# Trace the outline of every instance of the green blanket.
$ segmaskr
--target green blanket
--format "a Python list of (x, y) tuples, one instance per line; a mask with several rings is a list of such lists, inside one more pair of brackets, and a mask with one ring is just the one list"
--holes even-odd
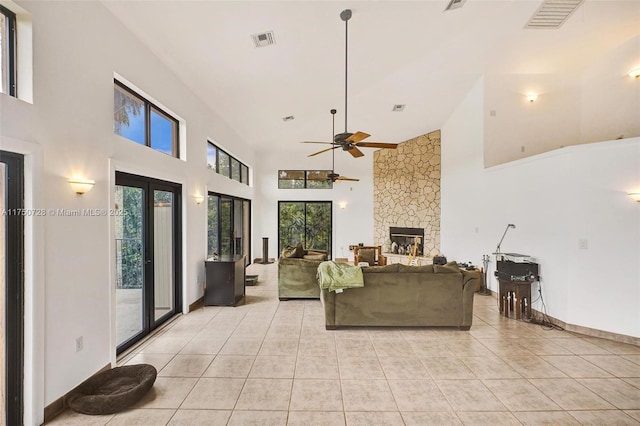
[(348, 288), (364, 287), (364, 281), (362, 271), (360, 267), (354, 266), (344, 263), (337, 263), (333, 261), (327, 261), (319, 263), (317, 275), (319, 284), (321, 289), (327, 289), (330, 291), (342, 290)]

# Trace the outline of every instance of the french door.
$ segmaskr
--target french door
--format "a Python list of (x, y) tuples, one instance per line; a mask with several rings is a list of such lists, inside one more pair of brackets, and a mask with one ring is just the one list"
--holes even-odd
[(22, 155), (0, 151), (0, 210), (2, 214), (0, 224), (0, 280), (0, 331), (2, 346), (0, 353), (0, 376), (2, 384), (0, 390), (1, 410), (0, 425), (21, 425), (23, 421), (23, 399), (24, 331), (23, 327), (24, 319), (24, 213), (24, 171)]
[(115, 197), (116, 203), (116, 285), (116, 295), (117, 353), (120, 353), (144, 337), (176, 313), (180, 309), (181, 280), (180, 266), (181, 250), (181, 185), (124, 173), (117, 172)]

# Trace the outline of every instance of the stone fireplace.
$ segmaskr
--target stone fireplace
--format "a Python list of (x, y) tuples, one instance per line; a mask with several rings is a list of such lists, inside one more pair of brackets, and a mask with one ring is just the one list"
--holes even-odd
[(441, 132), (437, 130), (399, 144), (396, 150), (379, 150), (374, 153), (374, 243), (382, 245), (383, 251), (390, 252), (391, 244), (390, 227), (423, 229), (424, 235), (422, 246), (423, 256), (431, 257), (440, 253), (440, 148)]

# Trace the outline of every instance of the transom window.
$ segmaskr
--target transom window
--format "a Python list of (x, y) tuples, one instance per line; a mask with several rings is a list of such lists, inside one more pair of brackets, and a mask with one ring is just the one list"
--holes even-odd
[(330, 170), (278, 170), (278, 189), (332, 189), (333, 184), (329, 176), (331, 172)]
[(209, 169), (239, 182), (249, 185), (249, 168), (244, 164), (211, 142), (207, 142), (207, 163)]
[(177, 120), (161, 109), (118, 81), (114, 79), (114, 132), (119, 135), (132, 141), (152, 148), (156, 150), (175, 157), (179, 157), (178, 146), (178, 134), (179, 124)]
[(16, 15), (5, 7), (0, 6), (0, 88), (0, 92), (13, 96), (17, 96), (16, 83)]

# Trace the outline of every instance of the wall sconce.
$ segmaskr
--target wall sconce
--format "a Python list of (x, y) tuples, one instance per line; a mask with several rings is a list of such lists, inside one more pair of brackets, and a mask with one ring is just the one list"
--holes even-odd
[(199, 194), (195, 195), (194, 194), (194, 199), (197, 205), (200, 205), (204, 200), (204, 196)]
[(342, 209), (346, 209), (347, 205), (347, 202), (339, 202), (339, 208)]
[(527, 95), (527, 100), (532, 103), (536, 101), (538, 97), (538, 94), (533, 92), (528, 94)]
[(633, 69), (627, 74), (631, 77), (636, 78), (640, 77), (640, 67), (638, 67)]
[(640, 202), (640, 192), (632, 192), (627, 194), (633, 199), (638, 202)]
[(81, 178), (72, 178), (68, 180), (68, 182), (75, 193), (80, 195), (84, 194), (92, 189), (96, 182), (93, 180)]

